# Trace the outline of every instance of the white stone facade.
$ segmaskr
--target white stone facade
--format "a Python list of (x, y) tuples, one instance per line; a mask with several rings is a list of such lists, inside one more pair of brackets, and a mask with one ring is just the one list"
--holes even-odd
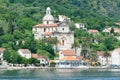
[(70, 31), (69, 26), (70, 25), (66, 22), (61, 22), (55, 23), (54, 18), (51, 14), (51, 9), (48, 7), (46, 10), (46, 14), (43, 18), (43, 24), (39, 24), (34, 26), (33, 28), (34, 38), (37, 39), (42, 39), (44, 37), (57, 37), (57, 38), (59, 42), (57, 46), (58, 48), (58, 50), (62, 50), (71, 49), (72, 47), (73, 42), (74, 44), (74, 32)]

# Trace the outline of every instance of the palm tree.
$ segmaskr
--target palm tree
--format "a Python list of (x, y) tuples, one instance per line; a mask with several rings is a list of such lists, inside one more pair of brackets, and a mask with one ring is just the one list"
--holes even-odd
[(90, 51), (90, 47), (91, 39), (90, 37), (86, 37), (82, 38), (82, 48), (81, 55), (85, 58), (89, 55)]
[(74, 43), (72, 45), (73, 48), (75, 48), (75, 54), (77, 50), (77, 46), (78, 48), (80, 46), (78, 41), (79, 40), (75, 38)]
[(47, 43), (55, 45), (55, 50), (57, 53), (57, 44), (59, 43), (59, 39), (58, 41), (57, 37), (47, 37), (49, 38), (44, 38), (43, 41)]
[(108, 58), (111, 56), (109, 52), (107, 51), (105, 51), (104, 56), (106, 59), (106, 63), (107, 61), (106, 65), (108, 65)]

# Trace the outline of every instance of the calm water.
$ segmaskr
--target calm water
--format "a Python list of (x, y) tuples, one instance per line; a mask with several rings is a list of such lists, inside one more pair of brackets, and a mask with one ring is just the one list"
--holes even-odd
[(0, 70), (0, 80), (2, 79), (9, 80), (7, 79), (12, 80), (19, 80), (17, 79), (24, 80), (28, 79), (31, 80), (120, 80), (120, 69), (119, 71), (117, 70), (109, 71), (111, 70), (96, 70), (90, 69), (92, 70), (88, 69), (90, 70), (79, 70), (69, 69), (65, 70), (67, 69), (57, 70), (46, 70), (34, 69), (32, 70)]

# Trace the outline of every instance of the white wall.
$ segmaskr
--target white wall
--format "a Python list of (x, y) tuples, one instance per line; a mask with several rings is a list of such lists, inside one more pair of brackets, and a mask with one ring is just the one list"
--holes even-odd
[(22, 53), (19, 49), (18, 51), (19, 55), (22, 55), (20, 56), (24, 57), (28, 59), (31, 58), (31, 54), (26, 53)]
[(113, 51), (111, 56), (112, 58), (112, 63), (110, 64), (115, 65), (120, 65), (120, 53), (116, 51)]

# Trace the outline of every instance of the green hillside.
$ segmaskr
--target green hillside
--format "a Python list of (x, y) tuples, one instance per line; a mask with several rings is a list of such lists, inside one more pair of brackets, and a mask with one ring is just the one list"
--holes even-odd
[[(120, 46), (120, 41), (115, 38), (116, 35), (119, 36), (119, 34), (114, 33), (114, 29), (112, 32), (111, 30), (111, 34), (107, 34), (101, 33), (101, 32), (106, 26), (116, 26), (120, 28), (120, 26), (114, 24), (116, 23), (114, 22), (120, 22), (120, 0), (0, 0), (0, 47), (6, 48), (7, 50), (8, 55), (5, 56), (9, 59), (9, 56), (13, 55), (14, 56), (18, 56), (17, 51), (17, 50), (22, 48), (27, 49), (25, 48), (30, 49), (32, 53), (45, 53), (45, 56), (47, 56), (51, 59), (58, 55), (56, 55), (54, 49), (53, 51), (53, 46), (57, 41), (53, 39), (53, 40), (46, 42), (43, 40), (35, 41), (32, 32), (32, 28), (35, 24), (42, 23), (42, 19), (48, 6), (51, 8), (52, 14), (53, 16), (57, 18), (59, 14), (69, 16), (73, 22), (81, 22), (85, 24), (88, 29), (96, 29), (100, 31), (100, 34), (101, 35), (89, 35), (87, 31), (76, 29), (73, 24), (72, 24), (70, 28), (75, 31), (75, 41), (73, 45), (75, 47), (82, 45), (83, 50), (82, 51), (83, 55), (85, 55), (89, 53), (93, 53), (97, 51), (103, 51), (107, 52), (111, 51)], [(93, 61), (97, 60), (95, 59), (90, 57), (94, 55), (95, 54), (89, 54), (90, 59), (94, 59)], [(16, 58), (18, 57), (16, 57), (14, 61), (9, 61), (13, 63), (18, 62)], [(26, 64), (26, 61), (22, 61), (25, 62)], [(24, 60), (24, 58), (21, 59)], [(96, 43), (94, 42), (97, 41)]]

